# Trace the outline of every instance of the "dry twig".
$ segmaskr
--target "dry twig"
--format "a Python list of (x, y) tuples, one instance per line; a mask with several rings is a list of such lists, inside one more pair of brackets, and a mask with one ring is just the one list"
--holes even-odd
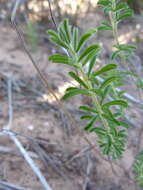
[(52, 189), (47, 182), (45, 178), (42, 174), (41, 172), (32, 159), (28, 153), (25, 149), (22, 144), (18, 139), (15, 134), (11, 131), (12, 127), (13, 116), (12, 99), (12, 86), (11, 79), (8, 79), (8, 97), (9, 113), (9, 121), (7, 126), (1, 130), (1, 135), (5, 136), (9, 136), (9, 137), (14, 143), (18, 148), (21, 153), (27, 162), (39, 179), (45, 190), (52, 190)]

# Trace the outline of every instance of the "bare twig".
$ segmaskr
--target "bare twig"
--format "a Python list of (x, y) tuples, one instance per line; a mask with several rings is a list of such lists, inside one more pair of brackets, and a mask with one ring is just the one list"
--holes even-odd
[(47, 182), (45, 178), (42, 174), (41, 172), (32, 159), (21, 143), (12, 131), (6, 129), (2, 129), (4, 130), (0, 133), (5, 136), (9, 136), (10, 138), (15, 144), (18, 148), (25, 159), (29, 165), (32, 169), (39, 179), (45, 190), (52, 190), (52, 189)]
[(53, 15), (51, 5), (50, 0), (48, 0), (49, 7), (50, 13), (51, 18), (53, 23), (54, 24), (56, 29), (57, 29), (57, 25)]
[[(14, 149), (4, 146), (0, 146), (0, 153), (11, 154), (19, 156), (21, 156), (21, 154), (17, 151)], [(31, 157), (35, 159), (39, 159), (39, 157), (36, 153), (31, 151), (27, 151), (30, 156)], [(1, 134), (0, 133), (0, 135), (1, 135)]]
[(38, 66), (33, 57), (29, 51), (26, 46), (25, 41), (23, 37), (21, 29), (17, 27), (17, 25), (15, 21), (17, 10), (19, 5), (21, 1), (22, 0), (17, 0), (15, 4), (14, 8), (12, 12), (11, 21), (12, 25), (14, 28), (20, 41), (25, 52), (28, 56), (37, 72), (38, 73), (40, 78), (41, 78), (41, 82), (42, 81), (44, 86), (48, 89), (56, 100), (59, 101), (58, 98), (53, 91), (51, 87), (48, 83), (47, 80), (42, 73)]
[(91, 172), (93, 165), (92, 166), (92, 161), (90, 157), (89, 153), (87, 153), (87, 166), (85, 180), (83, 187), (83, 190), (87, 190), (89, 185)]
[(36, 141), (34, 142), (33, 143), (34, 146), (33, 147), (39, 156), (40, 158), (41, 156), (41, 158), (45, 164), (46, 168), (47, 166), (48, 161), (50, 163), (52, 168), (61, 176), (65, 179), (67, 180), (67, 176), (65, 176), (61, 170), (59, 170), (57, 166), (53, 161), (46, 153)]
[(12, 80), (10, 76), (8, 79), (8, 100), (9, 114), (9, 121), (7, 127), (7, 129), (11, 129), (12, 125), (13, 115), (12, 100)]
[(2, 181), (0, 181), (0, 187), (3, 188), (5, 189), (3, 190), (33, 190), (31, 188), (27, 188), (21, 187), (17, 185), (6, 182)]

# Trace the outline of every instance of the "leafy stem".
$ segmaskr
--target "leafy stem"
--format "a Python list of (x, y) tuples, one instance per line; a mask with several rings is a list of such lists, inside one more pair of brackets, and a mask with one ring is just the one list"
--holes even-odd
[[(98, 44), (93, 44), (85, 47), (87, 40), (92, 36), (93, 36), (97, 29), (92, 29), (87, 31), (83, 35), (79, 36), (78, 28), (70, 26), (67, 20), (64, 20), (60, 25), (57, 32), (50, 30), (48, 32), (51, 40), (59, 46), (66, 50), (66, 55), (58, 54), (51, 55), (48, 59), (52, 62), (65, 64), (73, 68), (80, 73), (71, 71), (70, 70), (69, 74), (81, 87), (69, 87), (63, 97), (64, 101), (65, 100), (79, 94), (82, 95), (88, 96), (92, 99), (93, 105), (91, 106), (84, 105), (78, 108), (86, 112), (85, 115), (81, 115), (81, 119), (84, 119), (88, 121), (84, 129), (89, 132), (94, 132), (98, 137), (98, 143), (102, 150), (103, 154), (112, 156), (115, 159), (120, 158), (123, 153), (127, 135), (125, 134), (127, 130), (122, 130), (118, 129), (118, 126), (128, 128), (127, 124), (120, 121), (120, 115), (114, 111), (111, 111), (111, 106), (127, 107), (127, 102), (122, 100), (118, 99), (112, 101), (108, 101), (107, 96), (110, 96), (110, 86), (117, 80), (118, 76), (112, 76), (108, 77), (107, 72), (116, 69), (117, 65), (115, 64), (108, 64), (102, 67), (96, 71), (94, 71), (94, 67), (101, 48)], [(106, 76), (104, 81), (102, 83), (98, 81), (98, 75), (102, 75)], [(99, 121), (101, 126), (97, 127), (98, 121)], [(86, 71), (84, 70), (86, 66)]]
[[(114, 11), (111, 11), (109, 14), (110, 19), (112, 27), (114, 38), (116, 42), (117, 45), (119, 45), (118, 36), (118, 24), (116, 19), (117, 15), (115, 14), (118, 14)], [(116, 10), (116, 0), (112, 0), (112, 10)]]

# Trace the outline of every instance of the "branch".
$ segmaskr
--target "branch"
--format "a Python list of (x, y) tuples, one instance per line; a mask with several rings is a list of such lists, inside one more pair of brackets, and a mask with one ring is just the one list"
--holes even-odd
[(35, 163), (32, 159), (29, 154), (25, 149), (22, 144), (18, 139), (14, 133), (8, 129), (7, 131), (7, 129), (3, 129), (1, 133), (1, 135), (5, 136), (9, 136), (10, 138), (18, 148), (20, 151), (22, 155), (32, 169), (39, 179), (45, 190), (52, 190), (52, 189), (48, 183), (47, 182), (45, 178), (42, 174), (38, 167), (37, 167)]
[(0, 187), (3, 188), (5, 189), (3, 190), (33, 190), (31, 188), (27, 188), (21, 187), (17, 185), (9, 183), (2, 181), (0, 181)]

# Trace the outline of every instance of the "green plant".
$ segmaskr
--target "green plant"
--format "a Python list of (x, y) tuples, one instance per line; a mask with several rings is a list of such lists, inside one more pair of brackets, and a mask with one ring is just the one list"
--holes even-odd
[[(87, 124), (84, 126), (84, 130), (89, 133), (95, 133), (98, 138), (97, 141), (104, 155), (108, 155), (114, 159), (120, 159), (125, 149), (125, 144), (127, 140), (127, 134), (128, 124), (124, 122), (126, 114), (123, 109), (128, 107), (127, 101), (124, 97), (124, 91), (117, 91), (116, 87), (124, 84), (124, 79), (128, 76), (136, 78), (136, 84), (139, 91), (142, 90), (142, 80), (137, 73), (131, 71), (128, 64), (130, 57), (134, 55), (136, 46), (128, 44), (122, 44), (118, 39), (118, 26), (123, 20), (133, 15), (133, 11), (129, 8), (128, 4), (119, 0), (99, 0), (98, 5), (103, 7), (104, 13), (108, 15), (110, 21), (103, 22), (97, 28), (86, 31), (84, 34), (80, 34), (79, 29), (70, 25), (66, 19), (61, 22), (56, 32), (53, 30), (48, 30), (48, 34), (51, 41), (63, 49), (63, 54), (54, 54), (49, 57), (49, 61), (56, 63), (62, 63), (72, 68), (68, 75), (79, 84), (77, 87), (73, 86), (67, 89), (65, 94), (62, 100), (66, 100), (76, 95), (81, 95), (88, 96), (92, 101), (92, 106), (82, 105), (78, 108), (86, 113), (80, 117), (82, 120), (86, 120)], [(101, 32), (103, 30), (107, 30), (112, 32), (114, 39), (113, 50), (111, 54), (109, 64), (100, 67), (97, 71), (94, 66), (97, 64), (97, 59), (102, 53), (102, 49), (99, 44), (94, 44), (88, 45), (88, 40), (93, 37), (97, 32)], [(136, 175), (136, 179), (139, 185), (143, 185), (143, 154), (141, 153), (135, 160), (133, 165)], [(125, 71), (121, 71), (117, 64), (118, 62), (124, 65), (126, 69)]]
[(26, 34), (27, 40), (30, 45), (33, 52), (35, 52), (37, 50), (38, 42), (38, 37), (36, 31), (35, 26), (32, 22), (28, 22), (27, 26), (27, 30)]
[(134, 164), (133, 165), (134, 170), (136, 175), (135, 178), (137, 181), (138, 185), (141, 185), (142, 187), (143, 183), (143, 152), (141, 152), (137, 157), (135, 160)]
[[(127, 4), (120, 1), (112, 0), (99, 0), (98, 4), (103, 7), (104, 13), (109, 15), (110, 22), (102, 22), (100, 26), (95, 29), (88, 30), (84, 34), (80, 35), (79, 29), (70, 25), (66, 19), (60, 24), (57, 31), (52, 30), (48, 30), (48, 34), (52, 42), (62, 48), (64, 54), (54, 54), (49, 57), (49, 61), (56, 63), (61, 63), (70, 66), (72, 70), (69, 73), (70, 77), (75, 80), (79, 83), (79, 87), (71, 87), (67, 89), (65, 94), (63, 98), (65, 100), (79, 94), (87, 96), (92, 99), (93, 105), (90, 107), (86, 105), (82, 105), (79, 109), (85, 111), (85, 115), (82, 116), (81, 119), (87, 120), (87, 124), (84, 128), (85, 131), (95, 133), (98, 137), (98, 143), (101, 149), (103, 154), (111, 156), (114, 159), (121, 158), (122, 154), (125, 149), (125, 144), (127, 140), (127, 134), (126, 129), (129, 127), (128, 124), (123, 121), (125, 115), (123, 109), (128, 107), (128, 102), (123, 98), (124, 91), (116, 92), (116, 87), (122, 84), (123, 77), (128, 75), (132, 75), (132, 73), (128, 71), (122, 72), (117, 67), (116, 60), (120, 60), (124, 63), (127, 61), (129, 57), (133, 55), (136, 48), (134, 45), (125, 44), (121, 44), (118, 40), (118, 24), (128, 17), (133, 15), (133, 11), (129, 8)], [(96, 33), (104, 30), (108, 30), (112, 32), (115, 40), (115, 44), (113, 46), (115, 50), (112, 52), (111, 56), (110, 63), (104, 66), (101, 66), (99, 70), (95, 71), (93, 66), (97, 64), (97, 59), (102, 52), (102, 50), (99, 44), (95, 44), (87, 45), (88, 40)], [(100, 78), (104, 79), (103, 81), (99, 80)]]
[[(120, 99), (113, 100), (108, 102), (106, 97), (111, 96), (112, 91), (111, 84), (118, 80), (118, 76), (111, 76), (109, 77), (106, 75), (109, 71), (117, 69), (117, 65), (112, 63), (101, 67), (98, 71), (94, 71), (94, 66), (96, 63), (97, 58), (100, 54), (102, 48), (97, 44), (92, 44), (85, 48), (86, 43), (88, 39), (94, 35), (97, 31), (97, 29), (92, 29), (80, 36), (78, 28), (70, 26), (67, 20), (64, 20), (59, 26), (57, 32), (50, 30), (48, 32), (51, 40), (59, 46), (66, 50), (67, 55), (55, 54), (49, 57), (49, 61), (56, 63), (61, 63), (66, 64), (71, 67), (75, 69), (78, 73), (72, 71), (68, 73), (71, 77), (79, 83), (80, 87), (71, 87), (66, 90), (66, 93), (63, 98), (65, 100), (73, 96), (80, 94), (88, 96), (93, 100), (93, 106), (91, 107), (84, 105), (78, 109), (83, 110), (87, 113), (80, 118), (88, 121), (87, 125), (83, 128), (88, 132), (94, 132), (98, 137), (98, 143), (102, 150), (103, 154), (110, 155), (115, 159), (121, 157), (122, 153), (123, 153), (127, 136), (125, 129), (129, 127), (125, 122), (121, 121), (121, 113), (118, 111), (112, 109), (112, 107), (119, 106), (123, 108), (127, 108), (127, 101)], [(104, 82), (99, 82), (98, 77), (104, 75)], [(86, 71), (84, 70), (86, 66)]]

